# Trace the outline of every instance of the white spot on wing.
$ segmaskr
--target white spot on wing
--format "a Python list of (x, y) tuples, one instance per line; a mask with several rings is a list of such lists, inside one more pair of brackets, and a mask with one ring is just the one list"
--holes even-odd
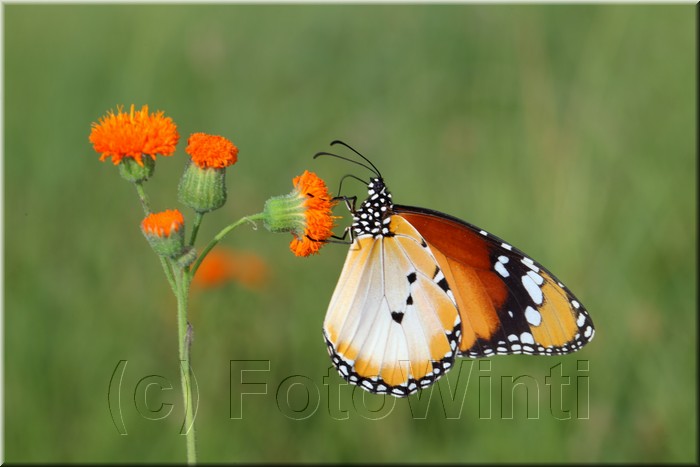
[(502, 262), (497, 262), (494, 266), (495, 271), (500, 275), (505, 278), (509, 277), (509, 274)]
[(506, 243), (502, 243), (501, 245), (504, 249), (511, 250), (512, 248), (512, 246)]
[(536, 272), (539, 272), (539, 268), (538, 267), (534, 265), (534, 261), (531, 259), (527, 257), (523, 257), (521, 261), (523, 264), (527, 266), (531, 269)]
[(578, 327), (582, 327), (585, 322), (586, 317), (585, 316), (583, 313), (579, 313), (577, 320), (577, 323)]
[(543, 297), (541, 289), (529, 275), (524, 275), (521, 280), (523, 285), (534, 302), (535, 304), (540, 305), (542, 304)]
[(533, 335), (528, 332), (522, 332), (520, 336), (520, 341), (525, 344), (534, 344), (534, 340)]
[(487, 232), (483, 230), (479, 230), (481, 231), (479, 233), (484, 236), (487, 236)]
[(544, 281), (544, 280), (540, 275), (533, 271), (528, 271), (527, 274), (530, 278), (532, 278), (534, 282), (538, 285), (542, 285)]
[(525, 311), (525, 317), (528, 323), (533, 326), (540, 326), (542, 319), (541, 314), (536, 310), (530, 306), (528, 306)]

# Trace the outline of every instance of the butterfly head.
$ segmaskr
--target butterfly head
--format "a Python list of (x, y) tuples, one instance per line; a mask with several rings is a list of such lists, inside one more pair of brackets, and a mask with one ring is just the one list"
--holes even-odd
[(393, 204), (391, 198), (391, 194), (388, 190), (381, 177), (371, 179), (368, 185), (368, 197), (364, 200), (359, 208), (353, 214), (353, 223), (352, 227), (357, 236), (370, 235), (374, 237), (392, 235), (390, 227), (390, 222)]
[[(354, 196), (352, 206), (347, 204), (353, 215), (352, 229), (356, 236), (368, 236), (376, 237), (393, 235), (390, 226), (393, 204), (391, 200), (391, 196), (384, 183), (381, 173), (371, 161), (349, 145), (339, 140), (331, 141), (331, 146), (338, 144), (352, 151), (359, 159), (323, 151), (315, 154), (314, 158), (321, 156), (328, 156), (343, 160), (361, 166), (376, 175), (368, 182), (368, 197), (363, 201), (358, 209), (354, 209)], [(348, 173), (341, 180), (341, 188), (343, 180), (349, 177), (364, 182), (362, 178)], [(349, 198), (339, 196), (338, 199), (346, 199), (346, 203)], [(338, 193), (342, 192), (339, 186)]]

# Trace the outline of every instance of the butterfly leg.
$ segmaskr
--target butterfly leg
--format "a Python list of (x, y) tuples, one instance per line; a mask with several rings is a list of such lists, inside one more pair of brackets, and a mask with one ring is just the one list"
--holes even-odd
[(342, 200), (345, 204), (348, 211), (354, 214), (356, 211), (356, 207), (357, 196), (348, 197), (346, 196), (337, 196), (333, 198), (332, 197), (332, 201), (338, 201)]
[[(332, 235), (330, 239), (322, 240), (318, 240), (311, 237), (307, 235), (307, 238), (312, 241), (322, 241), (326, 243), (336, 243), (349, 245), (354, 242), (354, 234), (351, 226), (349, 226), (344, 229), (342, 236)], [(357, 199), (357, 196), (347, 197), (349, 196), (337, 196), (333, 198), (332, 197), (332, 201), (341, 201), (341, 200), (345, 203), (346, 207), (351, 213), (355, 213), (355, 207)], [(349, 234), (351, 239), (346, 240)]]
[[(345, 228), (342, 236), (331, 235), (331, 239), (321, 240), (314, 239), (307, 235), (307, 238), (312, 241), (322, 241), (326, 243), (333, 243), (344, 244), (349, 245), (353, 243), (354, 239), (354, 235), (351, 226)], [(350, 240), (345, 240), (350, 234)]]

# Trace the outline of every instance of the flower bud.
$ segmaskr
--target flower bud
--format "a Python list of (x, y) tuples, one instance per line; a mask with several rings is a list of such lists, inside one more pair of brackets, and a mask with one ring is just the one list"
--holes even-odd
[(306, 225), (306, 220), (305, 215), (306, 210), (304, 198), (299, 196), (295, 191), (290, 194), (272, 197), (265, 202), (263, 212), (263, 223), (266, 229), (274, 233), (291, 232), (298, 237), (303, 236)]
[(185, 170), (179, 184), (178, 193), (178, 198), (180, 202), (192, 208), (196, 211), (204, 213), (220, 208), (225, 203), (227, 195), (225, 181), (225, 169), (221, 168), (201, 168), (196, 164), (188, 161)]
[(155, 166), (155, 159), (147, 156), (142, 158), (142, 164), (139, 164), (134, 158), (123, 158), (119, 164), (119, 171), (121, 176), (126, 180), (135, 183), (146, 181), (153, 175)]
[(234, 164), (237, 160), (238, 148), (226, 138), (202, 133), (194, 133), (189, 137), (186, 151), (192, 158), (187, 164), (179, 185), (178, 195), (180, 202), (201, 213), (208, 212), (220, 208), (226, 202), (225, 168)]
[(163, 212), (150, 214), (141, 222), (141, 229), (144, 235), (153, 249), (158, 255), (173, 258), (179, 257), (183, 254), (185, 249), (184, 242), (184, 219), (181, 213), (177, 210), (167, 210)]

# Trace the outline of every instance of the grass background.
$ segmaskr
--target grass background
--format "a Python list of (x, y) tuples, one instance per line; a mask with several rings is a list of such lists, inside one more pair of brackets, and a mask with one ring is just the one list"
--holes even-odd
[[(150, 105), (175, 119), (182, 137), (176, 157), (161, 159), (147, 189), (156, 208), (175, 207), (186, 136), (198, 130), (228, 136), (240, 147), (239, 163), (228, 171), (228, 205), (205, 218), (200, 241), (241, 216), (259, 211), (268, 196), (289, 192), (292, 177), (309, 168), (328, 180), (333, 191), (342, 174), (368, 175), (341, 161), (310, 159), (334, 138), (344, 139), (368, 155), (384, 174), (397, 202), (424, 206), (458, 216), (503, 237), (551, 268), (585, 303), (598, 327), (595, 341), (578, 354), (562, 358), (498, 357), (489, 368), (473, 365), (462, 412), (444, 412), (436, 391), (424, 419), (416, 419), (417, 398), (392, 402), (339, 388), (328, 358), (319, 329), (347, 249), (328, 245), (317, 258), (299, 259), (289, 254), (286, 237), (244, 227), (226, 240), (227, 246), (256, 253), (269, 265), (270, 277), (262, 290), (250, 290), (235, 283), (192, 297), (191, 318), (196, 334), (192, 357), (200, 394), (196, 425), (201, 462), (269, 461), (630, 462), (697, 461), (697, 320), (696, 81), (695, 8), (691, 6), (462, 6), (238, 5), (192, 6), (4, 5), (4, 359), (5, 460), (20, 462), (183, 462), (174, 301), (157, 261), (137, 228), (142, 216), (134, 191), (111, 164), (99, 162), (88, 141), (90, 124), (118, 104)], [(173, 390), (149, 393), (149, 404), (173, 403), (173, 415), (157, 421), (141, 418), (134, 405), (134, 387), (146, 375), (160, 375), (173, 383)], [(231, 360), (269, 360), (270, 372), (246, 373), (246, 392), (266, 390), (268, 395), (244, 395), (242, 420), (232, 418)], [(128, 360), (120, 399), (128, 436), (120, 436), (110, 417), (106, 392), (118, 361)], [(573, 419), (556, 419), (545, 378), (557, 363), (571, 379), (563, 400)], [(509, 378), (523, 375), (528, 391), (517, 388), (510, 403)], [(348, 194), (364, 188), (348, 180)], [(590, 371), (579, 370), (577, 360), (588, 361)], [(336, 407), (347, 411), (347, 420), (338, 420)], [(293, 421), (293, 409), (310, 417)]]

